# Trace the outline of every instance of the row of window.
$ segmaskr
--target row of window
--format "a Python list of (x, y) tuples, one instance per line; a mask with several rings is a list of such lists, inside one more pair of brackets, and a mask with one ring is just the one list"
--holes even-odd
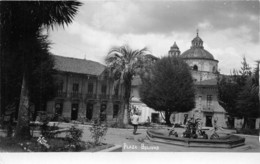
[[(72, 86), (72, 92), (74, 93), (78, 93), (79, 91), (79, 83), (73, 83)], [(93, 93), (94, 89), (94, 84), (92, 83), (88, 83), (88, 93)], [(102, 85), (101, 88), (101, 94), (106, 94), (107, 89), (107, 85)], [(60, 82), (58, 86), (58, 92), (62, 92), (63, 90), (63, 82)], [(118, 93), (118, 87), (116, 87), (115, 90), (115, 95), (119, 94)]]
[[(198, 66), (195, 64), (192, 68), (193, 70), (198, 71)], [(212, 71), (213, 72), (217, 71), (216, 70), (215, 66), (213, 66)]]
[[(78, 103), (72, 103), (71, 106), (71, 120), (76, 120), (78, 119), (78, 115), (79, 105)], [(93, 115), (94, 104), (92, 103), (87, 103), (86, 110), (86, 115), (85, 117), (89, 120), (91, 120)], [(107, 104), (102, 103), (100, 109), (100, 119), (104, 121), (105, 119), (106, 121), (106, 116)], [(55, 113), (59, 115), (62, 115), (63, 113), (63, 103), (61, 102), (57, 102), (55, 105)], [(113, 118), (117, 118), (118, 117), (119, 109), (119, 104), (113, 104)]]
[[(207, 105), (209, 108), (212, 104), (212, 95), (207, 95), (207, 100), (206, 98)], [(202, 97), (203, 96), (199, 96), (199, 101), (201, 101)]]

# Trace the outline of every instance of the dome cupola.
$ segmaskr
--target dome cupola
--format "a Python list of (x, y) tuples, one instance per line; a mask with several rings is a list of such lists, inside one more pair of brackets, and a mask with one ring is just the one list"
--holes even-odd
[(203, 46), (203, 42), (201, 38), (199, 37), (198, 30), (197, 31), (197, 36), (193, 39), (191, 43), (192, 43), (191, 48), (182, 53), (180, 57), (184, 58), (185, 59), (206, 59), (215, 60), (212, 54), (206, 50), (205, 50)]
[(205, 48), (203, 46), (203, 42), (201, 38), (200, 38), (198, 34), (198, 29), (197, 31), (197, 36), (192, 40), (192, 44), (191, 48)]

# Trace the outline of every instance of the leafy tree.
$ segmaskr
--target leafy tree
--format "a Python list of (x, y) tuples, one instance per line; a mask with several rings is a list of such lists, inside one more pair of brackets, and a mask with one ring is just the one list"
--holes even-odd
[(256, 118), (260, 116), (259, 109), (260, 109), (259, 102), (259, 67), (257, 67), (254, 72), (252, 76), (248, 77), (248, 78), (245, 85), (239, 93), (236, 102), (236, 107), (238, 114), (244, 118), (244, 122), (243, 127), (244, 129), (247, 124), (248, 120), (248, 118)]
[(187, 64), (181, 59), (177, 57), (172, 56), (168, 56), (162, 58), (156, 62), (149, 73), (141, 77), (142, 81), (140, 88), (140, 93), (141, 101), (149, 107), (161, 112), (165, 112), (165, 120), (168, 125), (170, 124), (170, 115), (174, 112), (187, 112), (193, 109), (195, 105), (195, 91), (192, 77)]
[(259, 95), (258, 97), (259, 90), (259, 86), (254, 85), (252, 81), (252, 79), (249, 79), (247, 83), (243, 88), (243, 90), (239, 93), (236, 105), (237, 110), (239, 115), (243, 117), (244, 118), (244, 122), (243, 127), (245, 128), (246, 125), (248, 121), (248, 118), (255, 118), (259, 117)]
[(243, 61), (241, 63), (242, 66), (239, 71), (234, 70), (233, 77), (235, 81), (236, 81), (239, 86), (245, 86), (248, 77), (251, 76), (252, 72), (251, 73), (251, 68), (247, 62), (245, 57), (243, 57)]
[[(51, 56), (48, 51), (48, 47), (49, 43), (45, 41), (47, 40), (45, 36), (37, 41), (37, 40), (30, 45), (34, 48), (34, 55), (29, 62), (27, 61), (29, 69), (28, 70), (28, 76), (30, 104), (34, 104), (35, 108), (35, 112), (30, 114), (36, 115), (37, 111), (45, 109), (46, 102), (54, 96), (54, 92), (56, 88), (52, 74), (54, 72), (53, 68), (54, 66), (54, 62)], [(21, 82), (23, 73), (22, 70), (22, 61), (18, 60), (13, 60), (10, 55), (6, 57), (4, 53), (5, 58), (5, 62), (1, 67), (3, 71), (2, 79), (2, 93), (4, 96), (2, 99), (3, 113), (9, 113), (7, 106), (14, 105), (15, 109), (12, 115), (17, 117), (17, 109), (19, 105), (19, 101), (21, 89)], [(46, 45), (44, 49), (42, 45)]]
[(258, 97), (259, 89), (259, 66), (258, 68), (257, 66), (252, 75), (251, 69), (247, 62), (246, 63), (246, 59), (244, 56), (242, 63), (241, 61), (242, 66), (240, 71), (234, 71), (233, 75), (229, 76), (224, 76), (218, 80), (218, 97), (220, 105), (222, 105), (229, 115), (233, 117), (244, 118), (244, 122), (243, 127), (244, 129), (248, 121), (248, 118), (254, 118), (259, 117), (259, 95)]
[(114, 79), (120, 81), (118, 82), (119, 84), (121, 80), (123, 81), (125, 94), (124, 95), (124, 100), (126, 104), (126, 108), (128, 117), (127, 118), (128, 120), (124, 119), (125, 114), (125, 110), (121, 111), (120, 112), (120, 118), (119, 123), (122, 125), (128, 122), (129, 121), (130, 111), (130, 104), (131, 88), (132, 84), (133, 76), (135, 76), (142, 66), (141, 62), (142, 58), (147, 52), (147, 48), (144, 48), (140, 50), (132, 50), (129, 46), (125, 45), (125, 46), (118, 47), (114, 47), (109, 51), (107, 56), (105, 60), (109, 70), (110, 70), (114, 78)]
[[(19, 106), (18, 123), (16, 129), (16, 137), (21, 138), (25, 138), (30, 137), (29, 124), (29, 115), (28, 111), (30, 99), (30, 94), (29, 90), (30, 86), (30, 73), (33, 59), (34, 59), (35, 55), (40, 53), (38, 49), (45, 51), (46, 49), (46, 44), (42, 39), (43, 37), (42, 30), (51, 27), (53, 28), (56, 25), (67, 25), (72, 22), (73, 18), (77, 12), (77, 10), (81, 3), (76, 1), (66, 1), (46, 2), (40, 1), (16, 2), (12, 2), (0, 1), (1, 15), (1, 28), (0, 30), (2, 34), (1, 45), (1, 51), (5, 54), (0, 58), (4, 57), (16, 64), (19, 62), (21, 67), (20, 68), (20, 74), (22, 78), (17, 80), (21, 80), (21, 90)], [(36, 49), (34, 45), (36, 45)]]
[(57, 83), (56, 85), (55, 80), (53, 77), (54, 72), (55, 74), (54, 65), (54, 60), (52, 56), (48, 51), (48, 43), (45, 43), (45, 38), (42, 38), (42, 44), (37, 44), (39, 45), (46, 44), (46, 49), (40, 48), (39, 46), (39, 53), (34, 53), (36, 54), (32, 57), (31, 66), (30, 64), (31, 69), (29, 79), (28, 78), (29, 84), (29, 92), (30, 102), (35, 105), (34, 106), (35, 109), (33, 113), (31, 113), (33, 117), (33, 119), (35, 119), (37, 114), (37, 111), (42, 111), (46, 109), (46, 105), (47, 101), (51, 99), (55, 96), (55, 92), (57, 89)]
[(223, 77), (218, 80), (218, 99), (219, 103), (226, 111), (229, 115), (234, 117), (238, 115), (237, 113), (236, 106), (236, 102), (238, 95), (237, 93), (240, 91), (240, 86), (230, 77), (223, 76)]

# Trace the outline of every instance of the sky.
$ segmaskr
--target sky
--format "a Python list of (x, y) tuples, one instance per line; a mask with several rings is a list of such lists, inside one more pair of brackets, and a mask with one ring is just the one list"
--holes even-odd
[(240, 69), (243, 56), (245, 56), (251, 67), (256, 67), (256, 60), (260, 60), (260, 46), (259, 42), (260, 26), (259, 20), (260, 16), (260, 10), (259, 1), (195, 1), (145, 0), (134, 1), (112, 0), (104, 0), (96, 1), (91, 0), (87, 1), (81, 1), (83, 3), (74, 19), (73, 23), (65, 27), (58, 27), (48, 31), (49, 35), (49, 39), (52, 43), (50, 51), (56, 55), (92, 60), (105, 64), (104, 60), (109, 50), (115, 46), (129, 45), (133, 49), (140, 49), (147, 47), (154, 56), (161, 57), (166, 55), (175, 41), (182, 53), (191, 47), (191, 41), (196, 35), (196, 31), (198, 28), (200, 37), (204, 42), (204, 48), (212, 54), (215, 59), (219, 61), (218, 67), (222, 74), (229, 74), (234, 69)]

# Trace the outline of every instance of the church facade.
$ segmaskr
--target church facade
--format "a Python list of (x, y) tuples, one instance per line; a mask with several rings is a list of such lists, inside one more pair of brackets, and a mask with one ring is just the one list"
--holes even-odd
[(218, 68), (218, 62), (211, 53), (204, 49), (203, 44), (203, 40), (199, 36), (197, 32), (197, 36), (191, 41), (191, 48), (181, 53), (176, 43), (171, 47), (168, 53), (170, 55), (178, 56), (184, 60), (189, 66), (194, 82), (196, 90), (195, 99), (196, 104), (195, 108), (191, 111), (186, 113), (176, 113), (171, 116), (171, 121), (175, 123), (181, 124), (185, 124), (190, 117), (201, 118), (203, 126), (208, 127), (212, 127), (213, 119), (217, 119), (218, 125), (223, 127), (227, 127), (227, 117), (226, 112), (222, 106), (218, 102), (217, 79), (218, 73), (219, 75)]

